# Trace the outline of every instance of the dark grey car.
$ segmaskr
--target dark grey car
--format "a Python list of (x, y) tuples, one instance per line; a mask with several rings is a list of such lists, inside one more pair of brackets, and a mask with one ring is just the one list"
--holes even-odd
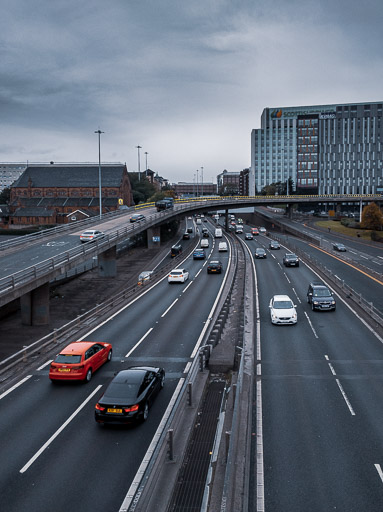
[(313, 311), (319, 310), (320, 311), (335, 311), (336, 307), (336, 302), (333, 295), (331, 291), (324, 283), (320, 282), (313, 282), (309, 284), (307, 295), (307, 302), (310, 304)]

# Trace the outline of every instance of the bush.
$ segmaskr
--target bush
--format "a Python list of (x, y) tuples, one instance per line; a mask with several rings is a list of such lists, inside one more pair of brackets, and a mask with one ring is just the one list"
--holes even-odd
[(371, 231), (371, 240), (374, 241), (378, 242), (383, 243), (383, 238), (382, 234), (377, 232), (378, 231)]

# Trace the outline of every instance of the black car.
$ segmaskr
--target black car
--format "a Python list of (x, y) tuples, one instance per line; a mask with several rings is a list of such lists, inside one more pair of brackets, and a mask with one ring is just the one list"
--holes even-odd
[(209, 238), (209, 233), (207, 230), (202, 232), (202, 237), (205, 238)]
[(189, 227), (187, 229), (187, 233), (193, 233), (193, 228)]
[(254, 256), (257, 259), (266, 258), (267, 256), (265, 249), (261, 248), (257, 248), (255, 251)]
[(186, 232), (183, 234), (183, 239), (185, 240), (189, 240), (190, 238), (190, 234)]
[(347, 250), (345, 246), (341, 243), (333, 243), (333, 249), (340, 252), (346, 252)]
[(336, 302), (332, 293), (330, 289), (323, 283), (319, 281), (315, 281), (310, 283), (308, 288), (307, 295), (307, 302), (310, 304), (313, 311), (318, 310), (322, 311), (324, 310), (335, 311), (336, 307)]
[(269, 245), (269, 249), (272, 250), (280, 250), (280, 245), (278, 241), (271, 240), (273, 241), (270, 241)]
[(178, 244), (179, 245), (173, 245), (171, 248), (170, 255), (171, 257), (175, 257), (180, 254), (182, 253), (182, 245)]
[(210, 262), (207, 267), (207, 273), (221, 273), (222, 271), (222, 264), (220, 261), (216, 260), (214, 261), (210, 261)]
[(205, 256), (205, 251), (202, 249), (196, 249), (193, 253), (193, 259), (205, 259), (206, 255)]
[(95, 420), (99, 423), (103, 424), (107, 423), (114, 424), (127, 424), (138, 420), (145, 421), (148, 416), (149, 410), (157, 393), (164, 387), (165, 376), (165, 372), (163, 368), (145, 366), (143, 367), (131, 367), (121, 371), (116, 374), (95, 406)]
[(245, 240), (253, 240), (253, 238), (254, 238), (252, 233), (246, 233), (245, 236)]
[(131, 223), (143, 220), (145, 220), (145, 216), (142, 214), (134, 214), (130, 217), (130, 221)]
[(299, 267), (299, 260), (297, 256), (293, 253), (287, 253), (283, 258), (283, 263), (286, 267), (290, 266), (294, 266)]

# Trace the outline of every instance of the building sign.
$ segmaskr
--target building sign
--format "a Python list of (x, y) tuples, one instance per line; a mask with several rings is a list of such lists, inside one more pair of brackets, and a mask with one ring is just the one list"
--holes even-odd
[(270, 119), (292, 118), (296, 118), (301, 115), (319, 114), (319, 119), (329, 119), (336, 118), (336, 110), (334, 106), (333, 110), (330, 106), (325, 106), (323, 107), (316, 107), (304, 109), (305, 108), (287, 109), (279, 108), (270, 110)]
[(158, 236), (153, 236), (152, 239), (153, 242), (160, 242), (160, 237)]
[(118, 204), (121, 205), (123, 205), (123, 199), (121, 198), (118, 199)]
[(336, 113), (334, 112), (324, 112), (320, 114), (319, 115), (319, 119), (323, 120), (328, 119), (335, 119), (336, 117)]

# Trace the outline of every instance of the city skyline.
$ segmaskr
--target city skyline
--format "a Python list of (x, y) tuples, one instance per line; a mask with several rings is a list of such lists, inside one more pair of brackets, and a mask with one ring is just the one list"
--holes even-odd
[(191, 5), (165, 0), (160, 3), (153, 0), (138, 3), (128, 0), (109, 3), (83, 1), (80, 5), (71, 0), (63, 6), (39, 0), (32, 5), (25, 0), (16, 0), (4, 8), (0, 24), (1, 74), (0, 162), (96, 162), (98, 157), (96, 130), (101, 129), (101, 159), (106, 162), (119, 161), (127, 164), (128, 171), (136, 172), (138, 164), (137, 146), (141, 147), (141, 171), (147, 166), (171, 182), (192, 181), (197, 169), (204, 167), (204, 180), (213, 182), (223, 170), (238, 171), (250, 166), (251, 129), (259, 128), (264, 107), (371, 102), (380, 101), (383, 72), (381, 50), (382, 37), (380, 23), (383, 7), (377, 0), (363, 4), (341, 0), (335, 6), (327, 0), (318, 3), (298, 1), (251, 2), (216, 1), (208, 3), (197, 0)]

